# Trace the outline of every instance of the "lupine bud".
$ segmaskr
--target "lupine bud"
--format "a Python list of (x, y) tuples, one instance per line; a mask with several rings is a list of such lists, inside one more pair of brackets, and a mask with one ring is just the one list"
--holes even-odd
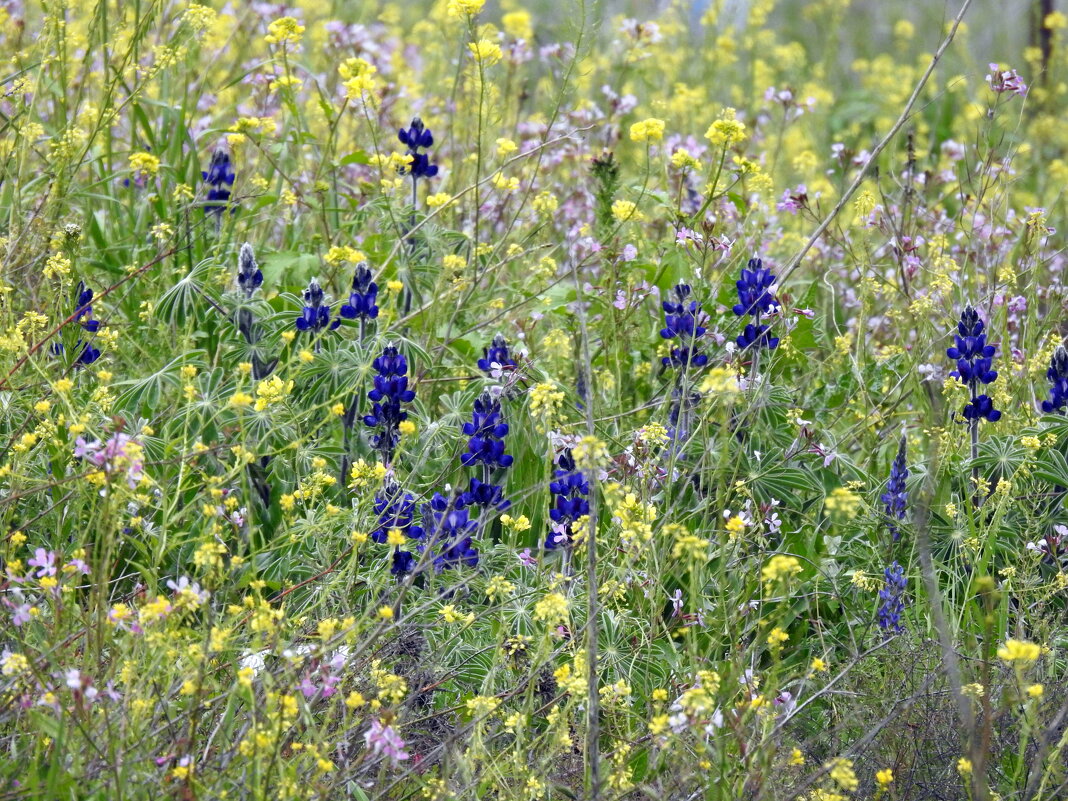
[(257, 288), (261, 287), (263, 280), (263, 275), (257, 264), (253, 249), (250, 244), (246, 242), (241, 247), (239, 252), (237, 277), (239, 287), (247, 298), (251, 298)]
[(231, 159), (226, 150), (220, 147), (213, 154), (207, 171), (202, 171), (202, 178), (208, 186), (207, 200), (204, 206), (205, 212), (212, 212), (219, 214), (226, 209), (231, 198), (231, 188), (235, 180), (236, 176), (231, 163)]
[(901, 633), (904, 629), (900, 619), (905, 606), (903, 597), (907, 582), (902, 568), (896, 561), (884, 571), (884, 587), (879, 593), (880, 604), (877, 614), (878, 624), (881, 629), (889, 635)]

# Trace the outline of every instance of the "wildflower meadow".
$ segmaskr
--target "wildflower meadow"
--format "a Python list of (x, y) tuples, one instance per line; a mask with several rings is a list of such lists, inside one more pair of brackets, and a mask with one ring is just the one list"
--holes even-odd
[(654, 801), (1046, 801), (1068, 798), (1068, 118), (1068, 12), (1059, 1), (653, 0), (0, 0), (0, 799)]

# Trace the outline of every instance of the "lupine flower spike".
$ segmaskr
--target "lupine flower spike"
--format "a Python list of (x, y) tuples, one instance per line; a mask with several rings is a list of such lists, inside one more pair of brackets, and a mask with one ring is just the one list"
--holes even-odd
[(754, 346), (758, 350), (762, 348), (775, 349), (781, 340), (768, 334), (769, 326), (761, 324), (761, 317), (775, 313), (780, 306), (774, 295), (775, 278), (768, 269), (763, 267), (761, 259), (750, 259), (747, 267), (742, 270), (741, 277), (736, 283), (740, 302), (732, 308), (736, 316), (750, 316), (755, 321), (747, 325), (736, 341), (738, 347), (744, 350)]
[(506, 468), (512, 464), (513, 457), (505, 453), (504, 437), (508, 434), (509, 426), (502, 421), (501, 403), (488, 392), (483, 392), (475, 401), (471, 421), (464, 424), (463, 433), (470, 438), (468, 444), (468, 452), (461, 456), (461, 464), (469, 467), (480, 463), (491, 468)]
[[(329, 305), (323, 303), (324, 293), (317, 280), (312, 278), (303, 295), (304, 305), (301, 315), (296, 318), (295, 323), (297, 329), (301, 331), (309, 331), (313, 333), (317, 333), (326, 329), (335, 330), (340, 324), (340, 320), (330, 321), (331, 311)], [(318, 341), (315, 348), (319, 347)]]
[(675, 301), (663, 301), (662, 305), (665, 315), (665, 326), (660, 333), (662, 338), (670, 340), (677, 339), (679, 344), (672, 348), (669, 356), (663, 357), (662, 365), (683, 368), (687, 366), (701, 367), (708, 363), (708, 357), (699, 350), (699, 340), (706, 332), (706, 327), (701, 324), (705, 317), (698, 302), (689, 298), (692, 292), (691, 286), (684, 284), (674, 286)]
[(495, 378), (499, 378), (503, 371), (516, 368), (516, 362), (510, 355), (507, 340), (499, 334), (494, 337), (491, 346), (483, 349), (483, 357), (477, 361), (479, 369)]
[[(86, 332), (93, 334), (99, 331), (100, 322), (93, 318), (93, 312), (92, 303), (94, 296), (93, 290), (85, 286), (84, 282), (79, 282), (74, 314), (72, 320), (80, 325)], [(100, 350), (94, 347), (91, 341), (78, 339), (74, 346), (78, 354), (75, 366), (86, 366), (96, 361), (101, 355)], [(57, 357), (66, 349), (62, 343), (53, 343), (50, 348), (50, 352)]]
[(482, 393), (475, 401), (471, 421), (464, 424), (462, 431), (468, 438), (468, 451), (461, 455), (461, 463), (466, 467), (482, 466), (482, 478), (472, 477), (468, 490), (463, 493), (463, 504), (501, 511), (509, 507), (511, 502), (504, 498), (502, 486), (492, 483), (493, 471), (506, 469), (513, 463), (513, 457), (505, 452), (504, 437), (508, 434), (509, 426), (503, 421), (501, 403), (498, 397), (488, 391)]
[(373, 405), (371, 412), (363, 417), (366, 426), (377, 429), (371, 439), (372, 447), (379, 452), (385, 465), (390, 463), (400, 439), (399, 425), (409, 416), (400, 405), (413, 401), (416, 393), (408, 388), (407, 361), (394, 345), (388, 345), (372, 364), (375, 370), (374, 387), (367, 395)]
[[(374, 507), (377, 523), (375, 530), (371, 532), (370, 537), (374, 542), (382, 544), (388, 542), (390, 533), (396, 530), (409, 539), (418, 540), (423, 539), (424, 529), (414, 523), (415, 501), (411, 494), (403, 491), (392, 477), (387, 476), (380, 493), (375, 498)], [(415, 561), (415, 555), (410, 551), (399, 546), (394, 549), (391, 573), (398, 576), (411, 571)]]
[(884, 587), (879, 593), (880, 604), (877, 614), (878, 625), (885, 632), (888, 637), (903, 632), (904, 628), (901, 622), (901, 615), (904, 610), (904, 594), (907, 584), (903, 569), (896, 561), (884, 570)]
[(674, 300), (663, 301), (662, 306), (665, 316), (665, 326), (660, 333), (662, 338), (679, 342), (661, 361), (664, 368), (672, 367), (677, 370), (675, 384), (672, 390), (672, 402), (669, 413), (671, 428), (668, 433), (672, 440), (678, 442), (686, 438), (690, 427), (688, 423), (690, 413), (701, 397), (689, 389), (688, 374), (689, 368), (701, 368), (707, 364), (708, 356), (700, 351), (700, 339), (706, 332), (706, 317), (699, 302), (690, 299), (692, 292), (690, 285), (680, 284), (673, 288)]
[(905, 518), (907, 500), (906, 481), (909, 474), (906, 463), (906, 438), (904, 433), (901, 438), (897, 455), (892, 464), (886, 491), (881, 498), (889, 523), (889, 529), (895, 542), (900, 539), (900, 531), (896, 522)]
[(992, 367), (992, 360), (996, 352), (996, 346), (986, 344), (985, 327), (976, 310), (969, 305), (962, 311), (954, 346), (947, 349), (947, 357), (956, 360), (957, 368), (950, 374), (969, 387), (972, 398), (961, 413), (966, 420), (986, 419), (991, 422), (998, 421), (1002, 413), (994, 408), (992, 399), (986, 395), (977, 393), (979, 386), (993, 383), (999, 375)]
[(361, 263), (356, 266), (352, 283), (352, 290), (348, 303), (342, 305), (339, 311), (340, 316), (347, 319), (358, 319), (361, 323), (361, 340), (363, 337), (363, 326), (367, 320), (377, 318), (379, 309), (376, 303), (378, 290), (378, 286), (373, 280), (372, 273), (365, 263)]
[(427, 547), (437, 547), (437, 552), (434, 558), (435, 569), (439, 572), (446, 569), (466, 565), (472, 567), (477, 566), (479, 558), (478, 552), (473, 545), (473, 537), (477, 524), (476, 520), (471, 520), (462, 495), (456, 495), (451, 501), (440, 493), (436, 493), (424, 510), (424, 525), (427, 535)]
[(947, 356), (956, 361), (956, 369), (949, 374), (959, 379), (969, 389), (970, 399), (962, 411), (962, 416), (968, 422), (971, 444), (973, 494), (972, 503), (975, 508), (982, 504), (979, 491), (979, 468), (976, 463), (979, 451), (979, 422), (981, 418), (995, 423), (1003, 414), (994, 407), (992, 398), (979, 392), (980, 387), (994, 382), (999, 375), (992, 367), (992, 361), (997, 348), (986, 343), (985, 327), (976, 310), (969, 304), (962, 312), (955, 337), (955, 345), (947, 349)]
[(208, 187), (207, 197), (204, 207), (205, 213), (214, 213), (220, 216), (223, 211), (228, 208), (231, 198), (231, 189), (236, 177), (229, 153), (223, 148), (217, 148), (213, 154), (207, 171), (202, 171), (202, 177)]
[(1063, 413), (1068, 403), (1068, 352), (1062, 344), (1057, 349), (1051, 359), (1050, 366), (1047, 372), (1047, 378), (1051, 385), (1049, 392), (1049, 400), (1041, 402), (1042, 412), (1049, 413), (1056, 412)]
[(430, 178), (436, 176), (438, 172), (438, 167), (429, 163), (429, 156), (419, 150), (433, 147), (434, 140), (432, 132), (427, 128), (419, 117), (414, 117), (411, 122), (409, 128), (398, 130), (398, 140), (408, 148), (407, 154), (413, 158), (406, 171), (413, 177), (413, 183), (420, 178)]
[(79, 282), (78, 289), (78, 296), (74, 321), (79, 322), (82, 327), (89, 333), (96, 333), (99, 329), (100, 321), (93, 319), (93, 314), (92, 303), (94, 296), (93, 290), (85, 286), (84, 282)]
[(584, 474), (577, 470), (571, 449), (565, 449), (558, 458), (555, 478), (550, 484), (550, 489), (553, 499), (553, 504), (550, 511), (551, 529), (545, 541), (545, 547), (550, 550), (572, 544), (575, 532), (573, 526), (579, 519), (588, 515), (590, 509), (588, 497), (590, 490), (589, 483)]

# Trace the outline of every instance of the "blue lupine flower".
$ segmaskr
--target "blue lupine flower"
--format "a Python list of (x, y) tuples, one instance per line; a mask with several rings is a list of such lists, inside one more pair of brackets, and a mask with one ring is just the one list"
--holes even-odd
[(967, 403), (962, 412), (962, 416), (967, 420), (984, 418), (991, 422), (995, 422), (1002, 416), (1002, 412), (994, 408), (993, 401), (988, 395), (978, 395)]
[(976, 310), (969, 304), (961, 314), (954, 346), (947, 349), (947, 357), (956, 360), (956, 369), (950, 374), (958, 378), (969, 387), (972, 396), (961, 414), (968, 420), (986, 419), (991, 422), (998, 420), (1002, 413), (994, 408), (992, 399), (985, 394), (978, 394), (979, 384), (991, 384), (998, 378), (998, 372), (992, 369), (992, 360), (996, 352), (996, 346), (986, 344), (985, 327)]
[(677, 443), (687, 439), (690, 432), (688, 428), (691, 412), (698, 407), (702, 399), (702, 395), (698, 392), (683, 392), (676, 387), (672, 392), (672, 400), (668, 417), (669, 426), (667, 434), (670, 440)]
[[(409, 551), (398, 549), (394, 551), (392, 559), (391, 574), (398, 576), (411, 572), (416, 562), (416, 555)], [(418, 550), (421, 552), (423, 546), (419, 546)]]
[(86, 287), (84, 282), (79, 282), (78, 291), (78, 296), (74, 318), (74, 321), (79, 322), (84, 329), (90, 333), (96, 333), (99, 329), (100, 321), (93, 319), (93, 310), (91, 304), (94, 297), (94, 293), (92, 289)]
[(376, 304), (378, 285), (372, 280), (373, 276), (366, 264), (360, 263), (356, 267), (352, 283), (352, 291), (348, 303), (341, 306), (339, 314), (346, 319), (372, 319), (377, 318), (379, 310)]
[(470, 480), (469, 489), (463, 492), (461, 496), (464, 506), (479, 506), (485, 509), (494, 509), (498, 511), (503, 511), (511, 506), (511, 501), (504, 497), (502, 487), (473, 477)]
[(907, 582), (902, 568), (896, 561), (884, 571), (885, 582), (884, 587), (879, 593), (880, 605), (877, 613), (878, 625), (888, 636), (904, 632), (904, 627), (901, 623), (901, 615), (904, 610), (904, 601), (903, 597)]
[[(84, 342), (79, 339), (74, 347), (81, 345), (82, 347), (77, 359), (75, 363), (86, 366), (93, 363), (99, 358), (101, 354), (100, 350), (96, 348), (89, 342)], [(58, 346), (62, 349), (62, 345)]]
[(1047, 372), (1047, 377), (1051, 384), (1048, 401), (1043, 401), (1041, 407), (1043, 412), (1047, 413), (1064, 410), (1068, 403), (1068, 350), (1059, 345), (1050, 362), (1050, 367)]
[(390, 461), (400, 439), (399, 424), (408, 418), (407, 412), (401, 409), (401, 403), (410, 403), (415, 397), (414, 391), (408, 389), (407, 362), (396, 346), (388, 345), (372, 364), (375, 370), (374, 387), (367, 395), (373, 404), (371, 412), (363, 417), (366, 426), (379, 429), (372, 437), (372, 447), (381, 453), (386, 464)]
[(513, 463), (513, 457), (505, 452), (505, 444), (503, 438), (508, 434), (509, 426), (502, 421), (501, 403), (488, 392), (483, 392), (475, 401), (471, 421), (464, 424), (462, 430), (464, 435), (469, 437), (468, 452), (461, 455), (461, 462), (465, 467), (481, 463), (489, 467), (507, 468)]
[(775, 278), (768, 268), (764, 268), (761, 259), (750, 259), (748, 263), (748, 269), (743, 268), (740, 280), (736, 282), (740, 302), (733, 307), (734, 313), (738, 316), (755, 316), (771, 313), (778, 309), (778, 302), (771, 291), (775, 283)]
[[(92, 301), (94, 297), (94, 292), (85, 286), (84, 282), (79, 282), (75, 310), (72, 321), (77, 322), (87, 333), (96, 333), (99, 329), (101, 323), (93, 318)], [(94, 347), (90, 341), (78, 339), (75, 344), (75, 349), (78, 353), (75, 365), (89, 365), (96, 361), (101, 355), (100, 350)], [(58, 356), (65, 352), (65, 346), (61, 343), (56, 342), (51, 344), (49, 351), (54, 356)]]
[(573, 524), (581, 518), (589, 514), (589, 484), (584, 474), (577, 470), (571, 449), (565, 449), (558, 458), (555, 473), (555, 480), (550, 483), (550, 491), (553, 497), (553, 505), (550, 511), (550, 517), (553, 523), (545, 543), (547, 549), (570, 545), (574, 535)]
[(239, 286), (247, 298), (251, 298), (257, 288), (261, 287), (263, 280), (263, 275), (256, 260), (253, 249), (250, 244), (246, 242), (241, 247), (239, 253), (237, 278)]
[(950, 373), (968, 385), (976, 383), (990, 384), (997, 379), (998, 373), (991, 369), (993, 358), (996, 352), (995, 346), (986, 344), (986, 336), (983, 332), (984, 324), (975, 309), (969, 305), (962, 313), (955, 338), (955, 346), (947, 349), (947, 356), (957, 361), (957, 369)]
[(336, 329), (340, 324), (340, 320), (330, 321), (330, 305), (323, 305), (324, 293), (317, 280), (313, 278), (309, 283), (308, 288), (304, 291), (303, 296), (305, 305), (300, 316), (296, 318), (295, 323), (298, 330), (318, 332), (327, 328)]
[(209, 187), (207, 195), (207, 202), (203, 205), (206, 212), (221, 213), (227, 206), (231, 198), (231, 189), (236, 177), (228, 152), (222, 148), (217, 148), (213, 154), (207, 171), (202, 171), (202, 178)]
[(707, 329), (701, 324), (704, 320), (701, 304), (694, 300), (688, 300), (692, 291), (690, 285), (679, 284), (674, 287), (675, 302), (668, 300), (662, 302), (662, 307), (665, 314), (665, 326), (660, 333), (664, 339), (679, 339), (679, 345), (671, 350), (670, 356), (663, 357), (662, 362), (664, 366), (684, 367), (691, 364), (696, 367), (704, 366), (708, 361), (708, 356), (699, 352), (697, 340), (704, 335)]
[(418, 152), (422, 148), (428, 148), (432, 146), (434, 141), (431, 131), (427, 129), (419, 117), (414, 117), (408, 129), (399, 129), (397, 138), (408, 147), (407, 154), (411, 156), (413, 160), (406, 170), (414, 179), (434, 177), (438, 172), (438, 167), (429, 163), (429, 155)]
[(737, 337), (736, 342), (739, 348), (744, 350), (752, 347), (774, 349), (778, 346), (780, 339), (769, 335), (769, 326), (760, 324), (760, 316), (776, 312), (779, 305), (772, 291), (776, 279), (769, 269), (764, 268), (760, 259), (750, 259), (747, 268), (743, 268), (740, 279), (736, 283), (740, 303), (732, 308), (737, 316), (751, 316), (755, 321), (746, 325), (741, 335)]
[(906, 437), (902, 435), (897, 455), (892, 464), (886, 491), (881, 497), (887, 517), (890, 519), (889, 528), (895, 542), (900, 538), (900, 532), (894, 520), (903, 520), (905, 516), (907, 500), (906, 481), (909, 474), (906, 464)]
[(491, 374), (496, 370), (516, 367), (516, 362), (511, 358), (507, 342), (503, 336), (499, 334), (494, 337), (490, 347), (483, 349), (484, 357), (477, 361), (478, 368), (483, 371)]
[[(90, 343), (79, 339), (75, 344), (75, 349), (80, 351), (75, 363), (77, 365), (89, 365), (99, 359), (101, 352)], [(65, 352), (65, 346), (61, 343), (53, 343), (50, 347), (50, 353), (56, 357)]]
[(757, 348), (763, 347), (771, 350), (776, 349), (781, 339), (777, 337), (772, 337), (768, 335), (769, 325), (761, 325), (747, 324), (744, 329), (742, 334), (736, 338), (736, 342), (739, 348), (743, 350), (756, 344)]
[(389, 530), (398, 529), (406, 536), (412, 539), (421, 539), (424, 533), (421, 526), (414, 524), (415, 501), (410, 493), (403, 492), (398, 484), (391, 478), (386, 478), (381, 491), (376, 497), (374, 503), (374, 511), (377, 517), (375, 530), (371, 532), (370, 537), (374, 542), (382, 544), (387, 542)]
[(424, 509), (424, 527), (427, 533), (427, 547), (438, 547), (438, 552), (434, 559), (434, 564), (437, 571), (460, 566), (464, 564), (473, 567), (478, 564), (478, 551), (474, 548), (472, 536), (477, 526), (477, 522), (470, 519), (469, 512), (465, 509), (462, 495), (455, 496), (451, 501), (439, 493), (435, 493), (434, 497)]

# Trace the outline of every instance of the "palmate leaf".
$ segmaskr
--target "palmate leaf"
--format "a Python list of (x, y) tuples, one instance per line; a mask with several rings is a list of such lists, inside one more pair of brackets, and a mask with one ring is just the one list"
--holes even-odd
[(116, 382), (116, 386), (124, 386), (129, 387), (116, 399), (116, 407), (127, 412), (149, 415), (157, 408), (167, 388), (174, 388), (179, 385), (178, 368), (182, 365), (197, 361), (203, 354), (202, 350), (183, 355), (171, 361), (154, 373), (142, 379)]
[(184, 276), (165, 292), (155, 309), (155, 317), (166, 321), (173, 326), (182, 326), (188, 321), (197, 322), (197, 311), (210, 307), (209, 299), (210, 295), (206, 288), (206, 282), (210, 273), (217, 265), (214, 259), (205, 259), (198, 263)]
[(1048, 449), (1040, 456), (1033, 472), (1034, 476), (1055, 486), (1062, 487), (1068, 487), (1068, 461), (1060, 450)]
[[(1028, 450), (1019, 444), (1018, 440), (1012, 437), (994, 437), (982, 443), (975, 464), (987, 470), (993, 470), (1000, 476), (1008, 476), (1014, 474), (1030, 457)], [(1064, 457), (1057, 453), (1063, 462)]]
[(785, 466), (774, 466), (762, 471), (758, 470), (751, 472), (746, 480), (747, 486), (759, 501), (766, 502), (776, 499), (780, 501), (790, 499), (792, 503), (799, 503), (819, 493), (821, 488), (814, 476), (804, 468)]

